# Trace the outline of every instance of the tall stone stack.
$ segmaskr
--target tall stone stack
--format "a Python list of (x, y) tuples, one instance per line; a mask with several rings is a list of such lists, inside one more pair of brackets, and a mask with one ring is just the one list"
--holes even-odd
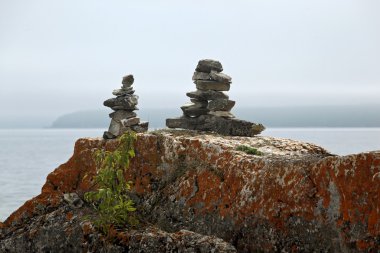
[(181, 128), (194, 130), (211, 131), (225, 135), (248, 136), (253, 136), (262, 132), (266, 128), (261, 124), (257, 124), (242, 120), (236, 119), (234, 115), (230, 112), (236, 101), (229, 100), (229, 96), (223, 91), (229, 91), (232, 78), (226, 74), (222, 73), (223, 69), (222, 64), (218, 61), (206, 59), (199, 61), (194, 73), (192, 79), (196, 85), (197, 91), (185, 93), (190, 99), (191, 103), (186, 104), (182, 106), (183, 116), (179, 118), (167, 119), (165, 124), (170, 128)]
[(122, 87), (113, 91), (112, 94), (116, 96), (115, 98), (110, 98), (103, 102), (104, 106), (110, 107), (114, 112), (110, 113), (111, 122), (108, 131), (105, 131), (103, 137), (105, 139), (112, 139), (117, 137), (121, 135), (128, 130), (132, 130), (136, 132), (146, 132), (148, 129), (148, 122), (140, 122), (140, 119), (134, 111), (139, 109), (135, 106), (137, 106), (139, 97), (136, 95), (134, 95), (134, 90), (132, 86), (134, 82), (134, 78), (133, 75), (128, 75), (123, 77), (122, 82)]

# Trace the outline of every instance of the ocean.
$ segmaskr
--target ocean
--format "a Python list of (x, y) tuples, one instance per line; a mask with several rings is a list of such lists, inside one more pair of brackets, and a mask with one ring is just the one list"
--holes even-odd
[[(12, 130), (0, 129), (0, 221), (4, 221), (7, 217), (27, 200), (39, 194), (48, 174), (71, 157), (75, 141), (79, 138), (84, 137), (101, 137), (104, 129), (22, 129)], [(368, 151), (380, 150), (380, 128), (271, 128), (264, 131), (262, 135), (294, 139), (313, 143), (323, 147), (332, 153), (340, 155), (345, 155)]]

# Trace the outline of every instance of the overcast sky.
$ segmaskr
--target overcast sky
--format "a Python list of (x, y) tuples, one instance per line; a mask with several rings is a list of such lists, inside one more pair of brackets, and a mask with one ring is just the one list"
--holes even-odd
[(119, 87), (123, 75), (133, 73), (135, 77), (135, 89), (140, 98), (140, 109), (151, 107), (178, 107), (189, 101), (184, 92), (195, 90), (191, 77), (199, 59), (208, 58), (217, 59), (223, 64), (224, 72), (233, 78), (230, 94), (230, 98), (237, 101), (236, 107), (255, 106), (335, 105), (380, 104), (380, 0), (264, 0), (198, 1), (172, 0), (168, 1), (148, 0), (131, 1), (69, 0), (0, 0), (0, 116), (19, 115), (56, 115), (86, 109), (102, 109), (102, 101), (110, 97), (112, 90)]

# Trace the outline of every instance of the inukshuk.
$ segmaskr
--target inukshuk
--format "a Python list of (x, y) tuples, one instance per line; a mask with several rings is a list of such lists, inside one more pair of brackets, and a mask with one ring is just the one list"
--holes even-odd
[(231, 77), (222, 73), (223, 67), (219, 61), (205, 59), (207, 60), (200, 60), (193, 75), (193, 80), (196, 85), (197, 91), (185, 93), (190, 98), (191, 103), (182, 106), (183, 116), (166, 120), (167, 127), (172, 128), (179, 128), (206, 131), (212, 131), (224, 135), (247, 136), (253, 136), (261, 133), (266, 128), (261, 124), (257, 124), (242, 120), (236, 119), (234, 115), (230, 112), (236, 101), (229, 100), (229, 96), (222, 91), (229, 91), (231, 84)]
[(140, 118), (136, 116), (135, 110), (138, 110), (137, 106), (138, 102), (138, 96), (134, 95), (134, 91), (132, 87), (134, 80), (133, 75), (128, 75), (123, 78), (122, 83), (122, 87), (113, 91), (112, 94), (116, 96), (116, 98), (111, 98), (103, 102), (104, 106), (110, 107), (110, 108), (115, 111), (110, 114), (111, 122), (108, 131), (105, 131), (103, 137), (105, 139), (112, 139), (117, 137), (121, 135), (128, 130), (132, 130), (136, 132), (146, 132), (148, 129), (148, 122), (140, 122)]

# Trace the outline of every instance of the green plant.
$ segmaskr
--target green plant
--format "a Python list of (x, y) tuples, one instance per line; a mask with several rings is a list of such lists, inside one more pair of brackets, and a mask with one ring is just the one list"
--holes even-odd
[(255, 148), (248, 146), (244, 145), (240, 145), (238, 146), (237, 146), (236, 150), (245, 152), (245, 153), (249, 154), (256, 155), (260, 156), (264, 154)]
[(127, 132), (118, 139), (120, 141), (115, 151), (97, 150), (94, 155), (97, 168), (97, 175), (93, 177), (98, 189), (95, 191), (85, 193), (85, 200), (91, 204), (96, 209), (97, 213), (91, 220), (96, 228), (106, 234), (109, 232), (112, 227), (119, 227), (124, 226), (127, 224), (136, 225), (137, 221), (130, 213), (136, 210), (133, 202), (128, 195), (131, 187), (131, 182), (127, 182), (124, 176), (124, 172), (128, 169), (130, 163), (130, 159), (135, 156), (134, 147), (133, 149), (134, 143), (137, 138), (135, 132)]

